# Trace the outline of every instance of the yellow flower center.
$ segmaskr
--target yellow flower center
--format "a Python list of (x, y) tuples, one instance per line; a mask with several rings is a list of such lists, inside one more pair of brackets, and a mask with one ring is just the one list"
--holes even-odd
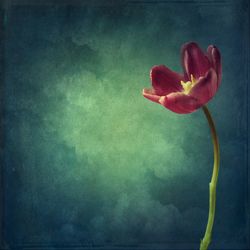
[(191, 73), (191, 81), (187, 81), (187, 82), (182, 81), (180, 82), (184, 90), (183, 89), (184, 94), (189, 94), (190, 90), (194, 87), (197, 82), (197, 81), (193, 76)]

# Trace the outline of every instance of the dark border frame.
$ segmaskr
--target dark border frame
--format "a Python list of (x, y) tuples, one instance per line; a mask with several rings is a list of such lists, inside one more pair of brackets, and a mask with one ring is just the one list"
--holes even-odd
[[(3, 190), (4, 184), (4, 177), (3, 173), (4, 163), (4, 121), (4, 112), (3, 108), (4, 100), (5, 66), (5, 49), (7, 29), (7, 16), (11, 6), (23, 6), (27, 5), (36, 7), (43, 6), (72, 5), (77, 6), (91, 5), (100, 6), (144, 4), (167, 3), (210, 5), (218, 5), (223, 6), (231, 4), (238, 0), (199, 0), (199, 2), (194, 0), (91, 0), (11, 0), (0, 0), (0, 163), (1, 161), (0, 170), (0, 250), (5, 250), (9, 249), (18, 250), (52, 250), (56, 249), (89, 250), (133, 250), (151, 250), (155, 249), (160, 250), (169, 250), (173, 249), (177, 250), (189, 250), (197, 248), (197, 243), (189, 243), (188, 246), (184, 243), (168, 243), (168, 246), (156, 244), (126, 245), (95, 245), (91, 244), (79, 245), (66, 245), (68, 246), (57, 244), (24, 244), (9, 247), (4, 238), (4, 194)], [(249, 86), (250, 82), (250, 1), (246, 0), (241, 0), (237, 3), (244, 5), (246, 11), (245, 17), (244, 38), (244, 45), (245, 53), (244, 58), (245, 66), (244, 70), (246, 74), (245, 77), (245, 82), (247, 86), (247, 90), (244, 97), (246, 101), (247, 123), (246, 127), (247, 137), (247, 143), (245, 151), (247, 165), (245, 170), (246, 186), (246, 199), (245, 203), (246, 217), (246, 228), (249, 233), (247, 236), (246, 243), (239, 248), (232, 246), (231, 250), (250, 250), (250, 173), (249, 169), (250, 141), (250, 122), (249, 124), (250, 110), (249, 104), (250, 88)], [(220, 250), (225, 249), (221, 245)]]

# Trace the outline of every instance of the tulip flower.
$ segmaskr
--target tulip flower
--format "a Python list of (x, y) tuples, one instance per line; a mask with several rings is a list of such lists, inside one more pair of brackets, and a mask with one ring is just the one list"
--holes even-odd
[(150, 75), (152, 83), (152, 89), (143, 89), (143, 95), (150, 100), (162, 105), (173, 112), (181, 114), (192, 113), (210, 101), (217, 92), (221, 79), (221, 63), (220, 52), (215, 46), (211, 45), (208, 48), (205, 54), (196, 43), (192, 42), (190, 43), (184, 44), (181, 50), (181, 59), (184, 73), (180, 74), (171, 70), (164, 65), (154, 66), (151, 70)]
[(181, 51), (181, 57), (183, 70), (183, 74), (176, 73), (163, 65), (155, 66), (151, 69), (150, 76), (152, 83), (152, 89), (143, 89), (143, 95), (148, 99), (159, 104), (176, 113), (183, 114), (191, 113), (202, 107), (211, 131), (214, 153), (214, 163), (211, 181), (209, 184), (209, 209), (207, 227), (203, 238), (200, 245), (200, 250), (207, 250), (212, 238), (212, 230), (215, 216), (216, 194), (216, 190), (219, 168), (219, 160), (220, 156), (219, 151), (219, 144), (214, 122), (208, 109), (205, 105), (214, 97), (220, 85), (222, 74), (222, 70), (220, 52), (215, 46), (211, 45), (207, 48), (207, 52), (205, 54), (196, 43), (192, 42), (183, 45)]

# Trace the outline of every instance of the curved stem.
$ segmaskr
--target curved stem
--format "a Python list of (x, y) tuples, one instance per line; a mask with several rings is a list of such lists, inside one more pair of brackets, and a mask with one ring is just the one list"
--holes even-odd
[(200, 250), (207, 250), (209, 245), (211, 241), (213, 224), (214, 222), (215, 213), (216, 201), (216, 187), (218, 178), (219, 168), (219, 158), (220, 160), (219, 144), (217, 135), (214, 123), (211, 115), (207, 107), (203, 105), (203, 110), (208, 122), (211, 132), (212, 139), (213, 143), (214, 155), (214, 163), (212, 176), (211, 181), (209, 184), (209, 209), (208, 220), (205, 234), (201, 242), (200, 246)]

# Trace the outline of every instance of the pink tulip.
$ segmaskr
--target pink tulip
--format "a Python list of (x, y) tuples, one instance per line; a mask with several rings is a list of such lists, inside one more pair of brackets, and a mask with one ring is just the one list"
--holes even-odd
[(192, 42), (183, 45), (181, 51), (181, 57), (184, 74), (180, 74), (173, 71), (163, 65), (155, 66), (151, 69), (150, 75), (152, 83), (152, 89), (143, 89), (143, 96), (152, 101), (160, 104), (172, 111), (176, 113), (183, 114), (191, 113), (203, 106), (213, 98), (217, 91), (221, 81), (222, 73), (221, 59), (219, 50), (215, 46), (211, 45), (207, 48), (207, 52), (205, 54), (196, 43)]

